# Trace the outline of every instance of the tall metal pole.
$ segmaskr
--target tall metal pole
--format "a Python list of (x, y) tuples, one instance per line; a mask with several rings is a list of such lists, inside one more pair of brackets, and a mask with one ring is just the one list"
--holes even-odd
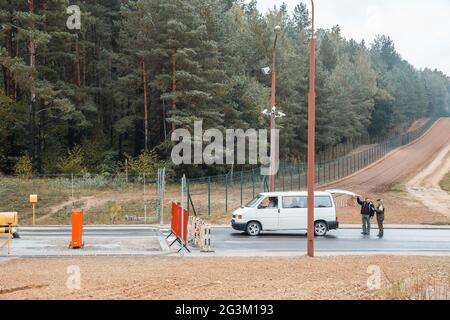
[(185, 240), (184, 217), (184, 206), (185, 208), (184, 201), (186, 181), (186, 177), (184, 174), (182, 178), (181, 191), (181, 199), (180, 203), (181, 207), (181, 242), (180, 255), (183, 256), (184, 256), (184, 251), (186, 244)]
[(310, 43), (310, 68), (309, 91), (308, 118), (308, 175), (307, 180), (308, 188), (308, 212), (307, 251), (307, 255), (310, 257), (314, 257), (314, 194), (315, 186), (314, 188), (315, 172), (315, 50), (314, 27), (314, 1), (311, 0), (312, 6), (312, 27)]
[[(271, 111), (270, 116), (271, 148), (270, 155), (271, 153), (270, 178), (270, 192), (275, 192), (275, 159), (276, 155), (275, 136), (275, 128), (276, 130), (275, 117), (276, 117), (275, 112)], [(278, 30), (276, 28), (275, 33), (275, 37), (274, 44), (272, 50), (272, 74), (271, 95), (271, 109), (276, 106), (276, 46), (278, 34)]]

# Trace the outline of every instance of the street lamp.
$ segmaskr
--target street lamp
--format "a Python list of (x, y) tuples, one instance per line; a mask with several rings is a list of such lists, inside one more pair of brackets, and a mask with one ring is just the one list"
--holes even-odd
[(307, 241), (307, 255), (310, 257), (314, 257), (314, 194), (315, 186), (314, 188), (315, 172), (315, 50), (314, 27), (314, 1), (311, 0), (312, 6), (312, 27), (310, 43), (310, 68), (308, 114), (308, 162), (307, 166), (308, 174), (307, 178), (308, 194), (308, 208)]
[(275, 132), (276, 124), (275, 126), (276, 110), (276, 51), (276, 47), (278, 36), (282, 30), (281, 26), (277, 26), (274, 28), (275, 36), (274, 42), (272, 50), (272, 74), (271, 97), (271, 104), (272, 110), (270, 114), (270, 125), (271, 139), (270, 164), (271, 162), (270, 169), (270, 192), (275, 192), (275, 161), (276, 157), (275, 140)]
[(270, 142), (271, 146), (270, 149), (270, 192), (275, 192), (275, 183), (274, 179), (275, 175), (276, 153), (276, 133), (275, 131), (276, 127), (275, 118), (281, 118), (287, 116), (283, 112), (279, 111), (276, 106), (273, 106), (271, 110), (265, 109), (262, 112), (263, 115), (270, 117)]

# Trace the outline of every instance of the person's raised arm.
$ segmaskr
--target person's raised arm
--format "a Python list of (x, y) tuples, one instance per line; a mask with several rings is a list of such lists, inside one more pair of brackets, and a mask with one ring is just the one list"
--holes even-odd
[(363, 200), (362, 202), (359, 196), (357, 196), (357, 202), (359, 205), (363, 205)]

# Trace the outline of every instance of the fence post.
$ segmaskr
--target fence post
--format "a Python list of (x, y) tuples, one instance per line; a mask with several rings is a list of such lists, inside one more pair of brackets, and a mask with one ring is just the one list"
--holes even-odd
[(297, 164), (298, 180), (299, 190), (301, 190), (301, 170), (300, 163)]
[(328, 181), (331, 181), (331, 159), (328, 163)]
[(326, 181), (326, 161), (324, 160), (322, 164), (323, 165), (322, 169), (323, 173), (322, 178), (323, 183), (327, 182)]
[(75, 201), (74, 198), (74, 175), (72, 172), (71, 177), (71, 196), (72, 206), (71, 210), (73, 209)]
[(226, 174), (225, 177), (225, 213), (228, 213), (228, 174)]
[(210, 218), (211, 214), (211, 206), (210, 202), (211, 188), (211, 178), (212, 177), (208, 176), (208, 215)]
[(188, 215), (190, 215), (190, 200), (189, 202), (190, 196), (190, 179), (186, 179), (187, 191), (187, 207)]
[(290, 191), (294, 190), (293, 189), (293, 181), (292, 168), (290, 164), (288, 167), (289, 168), (290, 184)]
[(143, 186), (144, 194), (144, 224), (148, 223), (147, 222), (147, 202), (146, 185), (146, 176), (144, 172), (143, 176), (143, 180), (144, 188)]
[(254, 177), (254, 169), (252, 168), (251, 176), (252, 186), (252, 193), (253, 197), (252, 198), (256, 197), (255, 196), (255, 192)]
[(125, 169), (126, 183), (128, 183), (128, 161), (129, 160), (125, 159)]
[(319, 157), (319, 162), (316, 167), (317, 167), (317, 184), (320, 185), (320, 173), (321, 161)]
[(336, 174), (335, 176), (336, 170), (336, 159), (334, 159), (333, 162), (333, 181), (337, 180), (336, 179)]
[(357, 171), (356, 170), (356, 154), (353, 154), (353, 172)]
[(181, 197), (180, 201), (181, 209), (181, 246), (180, 253), (183, 257), (184, 253), (184, 251), (186, 244), (185, 240), (185, 236), (184, 231), (185, 233), (184, 222), (184, 190), (186, 182), (186, 177), (187, 176), (183, 175), (181, 183)]
[(165, 194), (165, 166), (162, 171), (162, 186), (161, 203), (161, 209), (160, 218), (161, 218), (160, 222), (161, 226), (164, 222), (164, 212)]
[(346, 157), (346, 176), (350, 175), (349, 174), (349, 157)]
[(240, 176), (240, 204), (242, 207), (243, 201), (243, 172), (241, 169)]
[(338, 181), (340, 178), (340, 160), (341, 158), (336, 159), (339, 160), (337, 162), (338, 166), (337, 179)]

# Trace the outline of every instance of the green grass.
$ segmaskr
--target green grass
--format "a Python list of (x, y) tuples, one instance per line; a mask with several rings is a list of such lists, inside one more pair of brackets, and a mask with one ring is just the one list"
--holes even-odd
[(399, 183), (392, 185), (390, 188), (389, 187), (390, 191), (395, 192), (405, 192), (406, 190), (406, 185), (403, 183)]
[(450, 193), (450, 172), (448, 172), (446, 176), (440, 181), (440, 186), (441, 188), (449, 193)]
[(447, 222), (443, 221), (435, 221), (437, 222), (432, 222), (431, 225), (436, 226), (449, 226), (450, 224), (450, 223), (448, 220)]

